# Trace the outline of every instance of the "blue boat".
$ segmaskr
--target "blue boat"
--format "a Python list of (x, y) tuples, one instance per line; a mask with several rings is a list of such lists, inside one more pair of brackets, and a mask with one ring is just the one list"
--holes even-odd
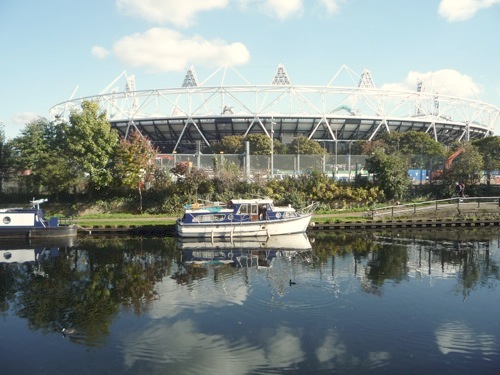
[(62, 225), (56, 216), (46, 220), (44, 210), (40, 208), (40, 203), (45, 203), (48, 199), (41, 199), (37, 200), (33, 199), (29, 208), (12, 208), (0, 209), (0, 238), (35, 239), (40, 238), (77, 237), (77, 226), (73, 224)]

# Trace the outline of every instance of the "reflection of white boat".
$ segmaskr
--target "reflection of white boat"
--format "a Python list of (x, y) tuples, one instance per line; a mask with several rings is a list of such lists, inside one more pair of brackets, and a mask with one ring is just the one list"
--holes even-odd
[(249, 249), (256, 250), (260, 249), (281, 250), (310, 250), (312, 247), (310, 242), (306, 233), (297, 233), (298, 234), (272, 236), (270, 237), (243, 238), (235, 238), (232, 240), (217, 239), (213, 241), (202, 241), (194, 239), (179, 239), (178, 246), (181, 250), (191, 250), (195, 249), (200, 250), (214, 250)]
[(32, 208), (12, 208), (0, 210), (0, 238), (45, 238), (68, 237), (76, 237), (77, 233), (77, 228), (75, 224), (65, 225), (60, 225), (58, 218), (54, 217), (47, 220), (44, 215), (44, 210), (40, 209), (40, 204), (45, 202), (46, 199), (32, 200)]
[(207, 241), (200, 241), (183, 239), (178, 242), (179, 249), (183, 250), (184, 261), (188, 264), (200, 266), (216, 266), (229, 265), (235, 267), (268, 267), (276, 256), (282, 256), (294, 253), (306, 252), (312, 249), (310, 241), (305, 233), (300, 233), (291, 235), (273, 236), (269, 238), (253, 239), (238, 238), (231, 241), (225, 241), (221, 239), (213, 242)]
[(0, 250), (0, 263), (16, 263), (35, 262), (36, 258), (35, 257), (35, 249), (16, 249), (14, 250)]
[(284, 207), (274, 206), (272, 199), (235, 199), (224, 204), (216, 203), (187, 205), (183, 218), (177, 219), (177, 235), (182, 238), (228, 238), (241, 237), (272, 236), (286, 234), (301, 233), (305, 232), (310, 221), (313, 212), (317, 205), (313, 204), (301, 210), (296, 210), (290, 206)]
[(15, 240), (0, 239), (0, 263), (18, 263), (35, 262), (40, 260), (58, 256), (60, 247), (61, 248), (74, 246), (74, 242), (72, 237), (65, 238), (58, 238), (36, 239), (31, 240), (23, 239), (13, 239)]

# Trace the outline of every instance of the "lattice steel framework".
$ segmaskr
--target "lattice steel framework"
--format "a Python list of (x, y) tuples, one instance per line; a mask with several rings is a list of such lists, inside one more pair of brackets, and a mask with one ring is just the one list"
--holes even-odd
[[(418, 81), (415, 92), (376, 89), (370, 71), (364, 70), (360, 76), (344, 65), (326, 86), (295, 85), (291, 82), (284, 67), (280, 64), (270, 84), (262, 85), (252, 85), (230, 66), (221, 67), (206, 80), (200, 83), (193, 67), (189, 68), (181, 87), (145, 90), (135, 90), (135, 77), (123, 73), (98, 95), (69, 100), (50, 108), (51, 117), (67, 119), (72, 110), (79, 110), (83, 100), (97, 101), (107, 113), (111, 126), (126, 138), (133, 128), (150, 139), (163, 152), (191, 150), (198, 141), (208, 146), (227, 135), (246, 135), (252, 133), (261, 133), (271, 136), (271, 126), (274, 126), (274, 137), (285, 143), (300, 135), (322, 142), (361, 140), (373, 140), (385, 132), (423, 131), (431, 134), (437, 141), (447, 144), (453, 140), (476, 139), (495, 134), (493, 130), (500, 117), (500, 109), (485, 102), (425, 91), (425, 85)], [(126, 79), (125, 91), (111, 88), (121, 77)], [(242, 83), (236, 84), (226, 84), (228, 73), (236, 75)], [(350, 84), (336, 84), (343, 72), (351, 79)], [(220, 83), (214, 85), (212, 81), (221, 75)]]

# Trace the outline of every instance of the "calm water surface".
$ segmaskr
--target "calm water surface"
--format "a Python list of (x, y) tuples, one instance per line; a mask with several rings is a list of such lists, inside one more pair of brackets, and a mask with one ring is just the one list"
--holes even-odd
[(0, 374), (188, 374), (422, 374), (500, 374), (500, 234), (498, 229), (478, 230), (434, 230), (421, 231), (342, 231), (273, 238), (268, 242), (251, 241), (238, 243), (178, 243), (175, 238), (80, 238), (76, 243), (58, 247), (3, 243), (0, 252)]

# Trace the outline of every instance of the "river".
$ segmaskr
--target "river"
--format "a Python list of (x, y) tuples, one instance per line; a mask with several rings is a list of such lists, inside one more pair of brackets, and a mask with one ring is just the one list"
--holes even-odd
[(0, 361), (2, 374), (337, 374), (497, 374), (500, 370), (500, 234), (498, 229), (448, 229), (313, 232), (308, 236), (285, 236), (268, 240), (211, 243), (181, 242), (174, 238), (81, 237), (74, 243), (48, 246), (4, 243), (0, 255)]

